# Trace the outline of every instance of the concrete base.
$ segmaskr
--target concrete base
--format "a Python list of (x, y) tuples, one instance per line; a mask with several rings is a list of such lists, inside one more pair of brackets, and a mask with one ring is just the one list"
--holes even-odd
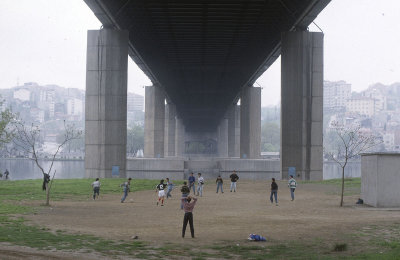
[(400, 154), (379, 153), (375, 154), (370, 154), (362, 155), (361, 160), (361, 197), (364, 201), (365, 204), (376, 207), (386, 207), (391, 208), (396, 207), (400, 207), (400, 171), (399, 173), (400, 165)]
[(164, 158), (160, 159), (150, 158), (140, 158), (136, 159), (127, 159), (127, 177), (130, 177), (138, 179), (164, 179), (168, 177), (171, 179), (180, 180), (187, 179), (191, 171), (192, 172), (196, 173), (201, 172), (203, 177), (207, 180), (214, 181), (219, 174), (225, 179), (228, 179), (234, 170), (236, 170), (241, 180), (263, 180), (268, 181), (272, 178), (280, 179), (280, 165), (279, 160), (245, 159), (225, 159), (203, 160), (186, 160), (183, 158)]

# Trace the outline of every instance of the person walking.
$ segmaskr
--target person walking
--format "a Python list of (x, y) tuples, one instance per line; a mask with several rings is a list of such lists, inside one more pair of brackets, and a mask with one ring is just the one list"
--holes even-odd
[[(186, 197), (188, 198), (182, 198), (183, 207), (185, 212), (183, 221), (182, 234), (182, 238), (184, 238), (187, 224), (189, 222), (191, 234), (192, 238), (195, 238), (194, 233), (193, 216), (193, 212), (192, 214), (195, 205), (197, 201), (197, 198), (193, 198), (190, 196)], [(191, 200), (193, 199), (193, 201), (191, 204)]]
[(188, 180), (189, 185), (189, 189), (190, 191), (193, 187), (193, 195), (197, 194), (196, 193), (195, 186), (195, 178), (193, 174), (193, 172), (192, 172), (189, 177)]
[(201, 175), (201, 173), (198, 173), (198, 181), (197, 196), (201, 195), (199, 196), (202, 197), (203, 190), (204, 180), (204, 179)]
[(216, 193), (218, 193), (219, 189), (221, 189), (221, 193), (225, 193), (223, 191), (223, 180), (221, 176), (219, 175), (216, 180), (217, 188)]
[(9, 176), (9, 172), (7, 168), (6, 171), (4, 173), (5, 178), (7, 181), (9, 177), (7, 176)]
[(236, 191), (236, 185), (239, 178), (239, 177), (236, 173), (236, 171), (233, 171), (233, 172), (230, 176), (231, 181), (230, 192), (232, 192), (232, 189), (235, 193)]
[(119, 186), (122, 186), (123, 187), (123, 191), (124, 193), (122, 198), (121, 199), (121, 203), (123, 203), (128, 195), (128, 194), (130, 191), (130, 186), (131, 178), (128, 178), (128, 180)]
[(290, 175), (290, 178), (288, 182), (288, 187), (290, 188), (291, 200), (292, 201), (294, 201), (294, 193), (297, 186), (297, 183), (293, 176), (294, 175)]
[(278, 205), (277, 195), (278, 191), (278, 186), (275, 180), (275, 178), (272, 178), (271, 189), (270, 200), (272, 204), (273, 202), (273, 197), (275, 197), (275, 201), (277, 207)]
[(169, 178), (166, 178), (167, 184), (167, 196), (166, 194), (167, 199), (170, 197), (172, 197), (171, 193), (173, 189), (174, 184), (171, 182)]
[[(182, 195), (181, 199), (184, 198), (188, 197), (188, 196), (190, 192), (190, 190), (188, 186), (187, 187), (187, 183), (185, 180), (182, 187), (181, 186), (181, 191)], [(181, 209), (183, 209), (183, 203), (181, 200)]]
[(96, 198), (96, 194), (98, 199), (99, 197), (99, 193), (101, 184), (98, 177), (97, 179), (96, 177), (96, 179), (91, 185), (93, 189), (93, 200), (97, 199)]
[(158, 184), (156, 188), (156, 192), (158, 192), (158, 200), (156, 204), (157, 204), (158, 207), (160, 201), (161, 199), (161, 206), (164, 206), (164, 202), (165, 194), (165, 189), (167, 186), (167, 184), (164, 184), (164, 179), (162, 179), (161, 181), (160, 179), (160, 184)]

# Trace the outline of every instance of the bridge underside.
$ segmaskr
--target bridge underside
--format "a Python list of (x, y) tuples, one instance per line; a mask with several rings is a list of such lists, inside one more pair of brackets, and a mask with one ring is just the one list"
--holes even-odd
[[(95, 153), (95, 149), (110, 151), (110, 156), (121, 153), (125, 141), (113, 140), (112, 133), (117, 130), (115, 125), (123, 125), (126, 103), (126, 79), (125, 66), (127, 53), (153, 82), (153, 86), (146, 88), (146, 113), (145, 126), (146, 130), (145, 153), (146, 157), (157, 157), (198, 155), (220, 157), (260, 158), (260, 102), (261, 90), (252, 86), (255, 81), (275, 60), (282, 53), (282, 32), (292, 32), (298, 36), (291, 37), (296, 43), (287, 45), (289, 50), (295, 48), (295, 52), (289, 51), (287, 80), (282, 79), (282, 91), (299, 94), (297, 101), (293, 99), (286, 101), (296, 107), (288, 112), (303, 111), (297, 121), (302, 133), (297, 135), (292, 144), (285, 144), (285, 136), (281, 136), (284, 144), (290, 151), (300, 149), (307, 159), (287, 163), (303, 171), (310, 171), (311, 128), (317, 126), (309, 124), (316, 118), (310, 111), (315, 110), (314, 94), (305, 91), (319, 84), (313, 77), (314, 69), (309, 64), (322, 67), (322, 53), (314, 52), (321, 57), (321, 64), (305, 56), (304, 52), (313, 54), (316, 47), (322, 50), (322, 45), (307, 31), (307, 27), (330, 0), (205, 0), (199, 1), (167, 0), (85, 0), (104, 26), (102, 30), (88, 34), (88, 59), (86, 127), (103, 130), (86, 142), (86, 150)], [(108, 156), (98, 159), (88, 159), (86, 164), (91, 176), (99, 169), (109, 170), (113, 162), (124, 171), (126, 162), (116, 159), (112, 162), (107, 162)], [(292, 64), (303, 69), (299, 70), (291, 68)], [(241, 98), (241, 107), (235, 106)]]

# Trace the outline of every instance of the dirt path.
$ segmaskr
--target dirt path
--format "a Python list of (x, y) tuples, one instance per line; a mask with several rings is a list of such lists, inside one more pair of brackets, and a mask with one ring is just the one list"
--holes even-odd
[[(280, 188), (278, 193), (279, 207), (269, 202), (269, 182), (251, 182), (239, 181), (237, 193), (229, 192), (228, 182), (224, 185), (225, 194), (215, 194), (215, 186), (210, 182), (205, 185), (203, 197), (199, 198), (194, 211), (194, 216), (196, 243), (209, 244), (222, 240), (243, 241), (251, 232), (263, 235), (268, 239), (276, 241), (338, 237), (343, 233), (347, 233), (366, 225), (375, 224), (393, 223), (400, 221), (400, 211), (372, 210), (366, 206), (356, 207), (354, 204), (358, 196), (349, 196), (345, 198), (346, 206), (342, 208), (338, 208), (339, 196), (329, 195), (336, 187), (312, 184), (300, 185), (296, 191), (296, 199), (292, 202), (285, 182), (278, 182)], [(89, 234), (112, 239), (129, 239), (133, 236), (138, 235), (140, 240), (148, 241), (154, 244), (161, 244), (165, 242), (180, 243), (193, 243), (188, 232), (185, 239), (181, 239), (181, 229), (183, 217), (183, 213), (180, 209), (180, 192), (175, 188), (172, 199), (167, 200), (164, 207), (156, 206), (156, 193), (152, 191), (130, 193), (126, 203), (119, 203), (120, 196), (112, 195), (103, 195), (100, 200), (74, 201), (69, 200), (52, 202), (53, 206), (29, 217), (32, 222), (41, 226), (45, 226), (53, 230), (66, 230), (72, 232)]]

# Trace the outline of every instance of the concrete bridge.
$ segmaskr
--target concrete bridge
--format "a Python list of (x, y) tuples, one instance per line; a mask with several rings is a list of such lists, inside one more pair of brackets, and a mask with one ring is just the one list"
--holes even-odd
[[(127, 74), (128, 54), (150, 79), (154, 85), (146, 87), (145, 100), (145, 146), (144, 150), (149, 176), (160, 176), (178, 160), (185, 165), (196, 164), (191, 161), (203, 161), (205, 165), (221, 165), (228, 161), (233, 165), (249, 167), (242, 172), (265, 172), (260, 157), (261, 89), (252, 85), (281, 54), (282, 67), (281, 156), (279, 177), (286, 178), (289, 170), (295, 168), (300, 179), (321, 179), (323, 166), (322, 153), (323, 32), (309, 32), (307, 28), (330, 0), (108, 0), (84, 0), (103, 24), (102, 30), (88, 30), (86, 100), (86, 147), (85, 168), (87, 177), (111, 177), (112, 166), (117, 166), (121, 176), (129, 176), (139, 171), (143, 161), (126, 163)], [(197, 169), (183, 166), (183, 172)], [(159, 165), (159, 169), (152, 169)]]

